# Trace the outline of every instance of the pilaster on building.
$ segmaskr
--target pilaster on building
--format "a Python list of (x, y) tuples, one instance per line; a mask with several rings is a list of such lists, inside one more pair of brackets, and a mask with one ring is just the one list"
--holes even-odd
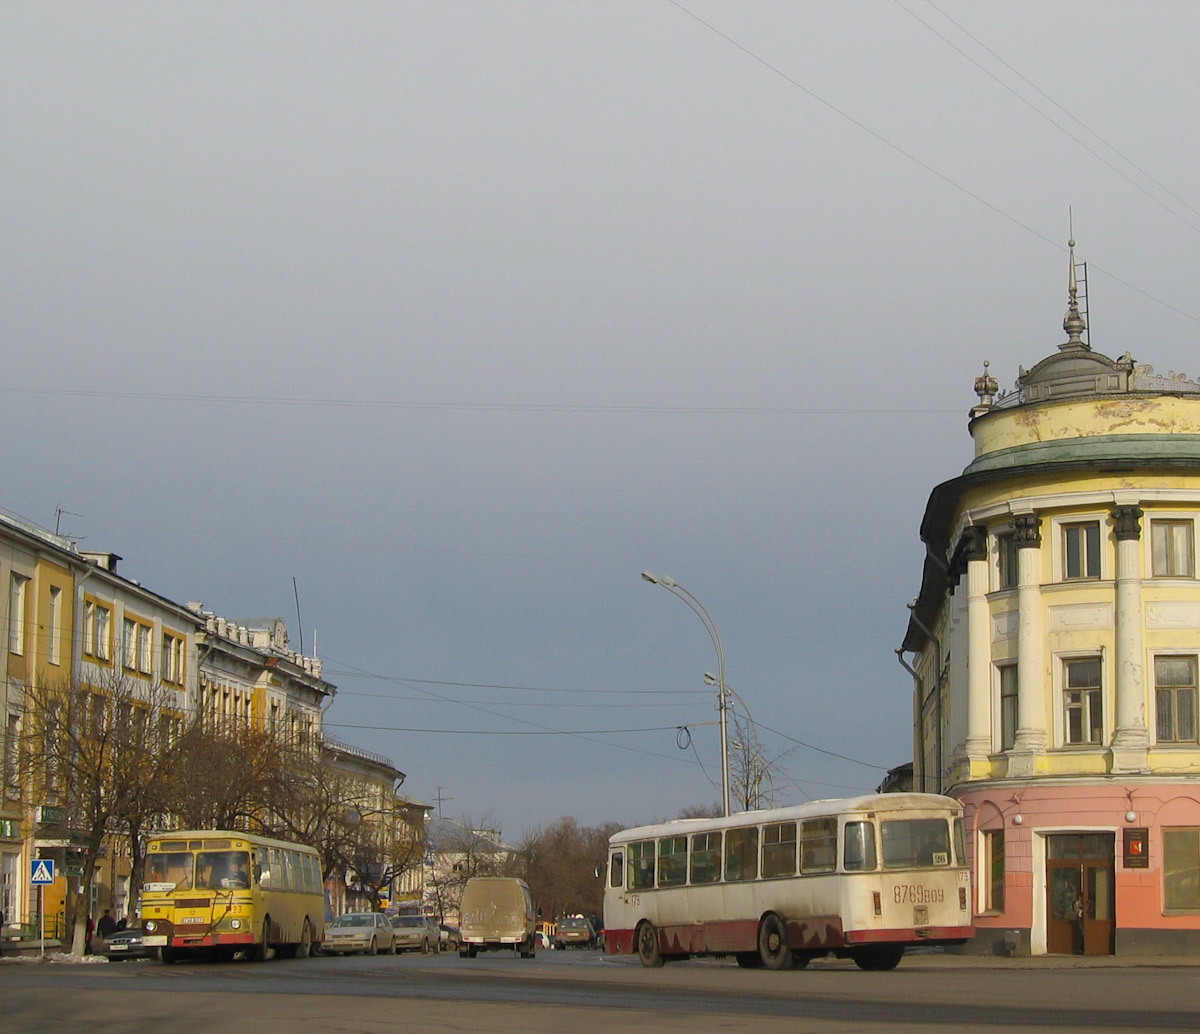
[(1137, 363), (1127, 352), (1114, 360), (1090, 348), (1072, 241), (1064, 342), (1002, 390), (986, 361), (967, 420), (975, 455), (959, 476), (933, 488), (921, 526), (927, 561), (901, 650), (914, 654), (914, 786), (949, 793), (965, 803), (976, 896), (977, 951), (1014, 950), (1035, 953), (1152, 953), (1164, 950), (1200, 951), (1200, 737), (1197, 700), (1200, 663), (1200, 580), (1197, 569), (1200, 517), (1200, 382)]

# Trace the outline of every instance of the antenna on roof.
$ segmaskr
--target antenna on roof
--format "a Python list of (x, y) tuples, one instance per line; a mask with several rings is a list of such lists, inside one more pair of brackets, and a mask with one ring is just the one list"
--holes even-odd
[(297, 616), (297, 620), (299, 643), (299, 648), (298, 652), (302, 658), (304, 656), (303, 643), (303, 632), (297, 583), (295, 576), (292, 577)]

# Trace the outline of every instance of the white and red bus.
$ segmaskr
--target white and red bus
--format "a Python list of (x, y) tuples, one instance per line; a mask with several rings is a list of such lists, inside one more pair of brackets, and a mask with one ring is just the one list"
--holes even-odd
[(965, 856), (961, 804), (946, 796), (917, 793), (889, 793), (743, 813), (726, 818), (687, 819), (619, 831), (610, 838), (604, 905), (606, 948), (609, 954), (636, 953), (647, 968), (697, 955), (733, 955), (743, 967), (801, 968), (812, 958), (828, 954), (851, 958), (862, 969), (894, 969), (908, 945), (960, 944), (972, 936), (968, 868)]

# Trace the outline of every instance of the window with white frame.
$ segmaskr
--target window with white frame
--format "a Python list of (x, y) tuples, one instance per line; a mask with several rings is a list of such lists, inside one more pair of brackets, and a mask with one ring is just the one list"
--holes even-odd
[(1198, 742), (1197, 723), (1197, 660), (1195, 655), (1156, 656), (1154, 663), (1156, 707), (1156, 735), (1159, 743), (1194, 743)]
[(1174, 912), (1200, 912), (1200, 829), (1194, 828), (1163, 828), (1163, 911)]
[(1102, 659), (1098, 656), (1068, 659), (1064, 661), (1064, 705), (1065, 713), (1064, 742), (1069, 745), (1098, 744), (1103, 739)]
[(47, 646), (47, 658), (49, 663), (56, 665), (61, 664), (60, 645), (62, 622), (62, 589), (58, 586), (50, 586), (49, 591), (48, 609), (49, 625), (49, 638)]
[(1018, 560), (1019, 554), (1015, 533), (1011, 531), (1006, 531), (997, 534), (995, 538), (996, 556), (996, 568), (997, 588), (1002, 590), (1017, 587), (1019, 578)]
[(160, 673), (163, 682), (175, 685), (182, 684), (184, 677), (184, 661), (185, 641), (183, 637), (164, 630), (162, 640), (162, 653)]
[(1101, 573), (1100, 524), (1098, 520), (1067, 523), (1062, 525), (1063, 575), (1065, 580), (1099, 579)]
[(82, 650), (85, 657), (97, 661), (108, 662), (112, 656), (111, 632), (112, 626), (112, 614), (111, 607), (92, 599), (87, 599), (84, 605)]
[(1017, 726), (1017, 683), (1018, 669), (1016, 663), (1009, 663), (998, 667), (1000, 714), (1000, 750), (1010, 750), (1014, 746)]
[(9, 652), (16, 655), (24, 655), (26, 647), (27, 608), (30, 579), (13, 571), (10, 576), (9, 635)]
[(147, 675), (152, 672), (152, 655), (151, 651), (152, 633), (152, 626), (126, 616), (123, 620), (123, 653), (122, 662), (125, 669)]
[(1152, 573), (1154, 577), (1194, 577), (1194, 525), (1191, 519), (1157, 519), (1151, 521)]

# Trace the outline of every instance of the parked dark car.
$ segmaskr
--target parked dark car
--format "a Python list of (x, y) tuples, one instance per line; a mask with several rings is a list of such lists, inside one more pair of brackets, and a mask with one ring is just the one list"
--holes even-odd
[(93, 938), (93, 954), (108, 958), (111, 962), (132, 958), (158, 958), (158, 948), (145, 946), (143, 940), (143, 932), (140, 926), (134, 926), (114, 933), (106, 939)]
[(565, 949), (570, 947), (591, 948), (595, 946), (595, 933), (589, 920), (581, 916), (564, 917), (559, 920), (553, 937), (553, 946), (557, 949)]

